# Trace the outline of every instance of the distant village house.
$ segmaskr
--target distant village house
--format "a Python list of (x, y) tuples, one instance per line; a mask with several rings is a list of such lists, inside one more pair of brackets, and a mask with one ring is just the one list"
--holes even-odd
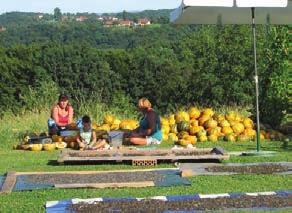
[(133, 25), (135, 23), (133, 21), (127, 20), (122, 20), (119, 22), (119, 26), (129, 26), (129, 27)]
[(118, 17), (110, 16), (100, 16), (96, 18), (98, 21), (103, 22), (104, 27), (124, 26), (128, 27), (137, 26), (143, 26), (150, 25), (151, 23), (149, 19), (145, 18), (139, 19), (135, 22), (131, 20), (123, 20), (116, 18)]
[(141, 26), (150, 25), (151, 24), (150, 20), (146, 19), (148, 18), (144, 18), (142, 19), (138, 19), (138, 23), (137, 24)]
[(101, 22), (105, 20), (104, 19), (103, 17), (97, 17), (97, 20)]
[(62, 21), (68, 21), (69, 19), (69, 17), (67, 16), (62, 16)]
[(41, 19), (45, 16), (41, 13), (39, 13), (37, 16), (38, 19)]
[(2, 26), (0, 26), (0, 32), (2, 32), (6, 31), (6, 28)]
[(76, 18), (76, 21), (82, 22), (88, 19), (86, 16), (80, 16)]
[(114, 25), (113, 21), (109, 20), (110, 21), (105, 21), (104, 23), (104, 27), (113, 27)]
[(106, 16), (102, 18), (105, 20), (118, 21), (118, 18), (113, 16)]

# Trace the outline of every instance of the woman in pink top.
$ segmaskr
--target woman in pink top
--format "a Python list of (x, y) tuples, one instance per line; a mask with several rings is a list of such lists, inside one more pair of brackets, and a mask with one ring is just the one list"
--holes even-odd
[(61, 130), (66, 130), (68, 125), (72, 123), (73, 121), (73, 116), (74, 110), (73, 112), (73, 107), (70, 105), (69, 100), (67, 95), (61, 94), (59, 97), (58, 103), (52, 108), (51, 117), (48, 121), (48, 126), (50, 135), (55, 134), (59, 134)]

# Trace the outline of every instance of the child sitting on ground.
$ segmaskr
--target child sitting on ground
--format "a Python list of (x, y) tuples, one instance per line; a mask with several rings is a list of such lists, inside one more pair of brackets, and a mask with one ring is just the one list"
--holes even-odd
[(105, 139), (101, 139), (97, 140), (96, 134), (94, 130), (91, 127), (91, 120), (89, 116), (85, 115), (82, 119), (82, 123), (83, 127), (80, 130), (77, 140), (79, 147), (80, 150), (92, 150), (105, 148), (109, 146), (107, 143)]

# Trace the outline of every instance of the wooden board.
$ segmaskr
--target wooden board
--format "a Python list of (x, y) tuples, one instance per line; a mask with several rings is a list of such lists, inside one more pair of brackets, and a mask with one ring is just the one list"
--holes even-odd
[(63, 156), (63, 162), (66, 161), (114, 161), (121, 160), (125, 161), (140, 160), (169, 160), (173, 161), (182, 160), (191, 160), (208, 159), (221, 160), (225, 160), (229, 159), (229, 155), (216, 155), (210, 154), (208, 155), (186, 156), (171, 156), (173, 155), (167, 156), (147, 156), (143, 157), (139, 156), (123, 157), (76, 157)]
[(11, 172), (7, 172), (5, 181), (4, 182), (1, 189), (1, 193), (11, 193), (16, 182), (16, 172), (12, 171)]
[(87, 183), (69, 184), (55, 184), (54, 187), (57, 188), (117, 188), (128, 187), (135, 188), (144, 187), (155, 186), (154, 182), (152, 181), (144, 181), (142, 182), (130, 182), (112, 183)]
[(35, 175), (52, 174), (100, 174), (111, 173), (115, 173), (122, 172), (120, 173), (127, 172), (139, 172), (156, 171), (174, 170), (175, 171), (179, 169), (175, 168), (160, 168), (158, 169), (136, 169), (120, 170), (116, 170), (98, 171), (68, 171), (44, 172), (41, 171), (37, 172), (16, 172), (15, 175)]
[(191, 153), (194, 155), (206, 154), (210, 153), (212, 149), (208, 148), (192, 149), (173, 149), (175, 150), (167, 149), (143, 150), (144, 149), (132, 149), (122, 148), (122, 149), (100, 150), (94, 150), (96, 151), (90, 150), (81, 151), (71, 150), (64, 150), (62, 151), (60, 156), (64, 155), (72, 157), (107, 157), (128, 156), (164, 156), (173, 154), (176, 155), (187, 155)]

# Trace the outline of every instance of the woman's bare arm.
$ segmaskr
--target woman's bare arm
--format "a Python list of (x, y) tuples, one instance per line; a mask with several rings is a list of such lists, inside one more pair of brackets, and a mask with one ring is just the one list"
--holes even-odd
[(58, 114), (58, 107), (56, 106), (54, 106), (52, 110), (52, 117), (55, 122), (58, 126), (60, 126)]
[(68, 113), (68, 124), (71, 124), (73, 121), (73, 117), (74, 111), (72, 106), (69, 106)]

